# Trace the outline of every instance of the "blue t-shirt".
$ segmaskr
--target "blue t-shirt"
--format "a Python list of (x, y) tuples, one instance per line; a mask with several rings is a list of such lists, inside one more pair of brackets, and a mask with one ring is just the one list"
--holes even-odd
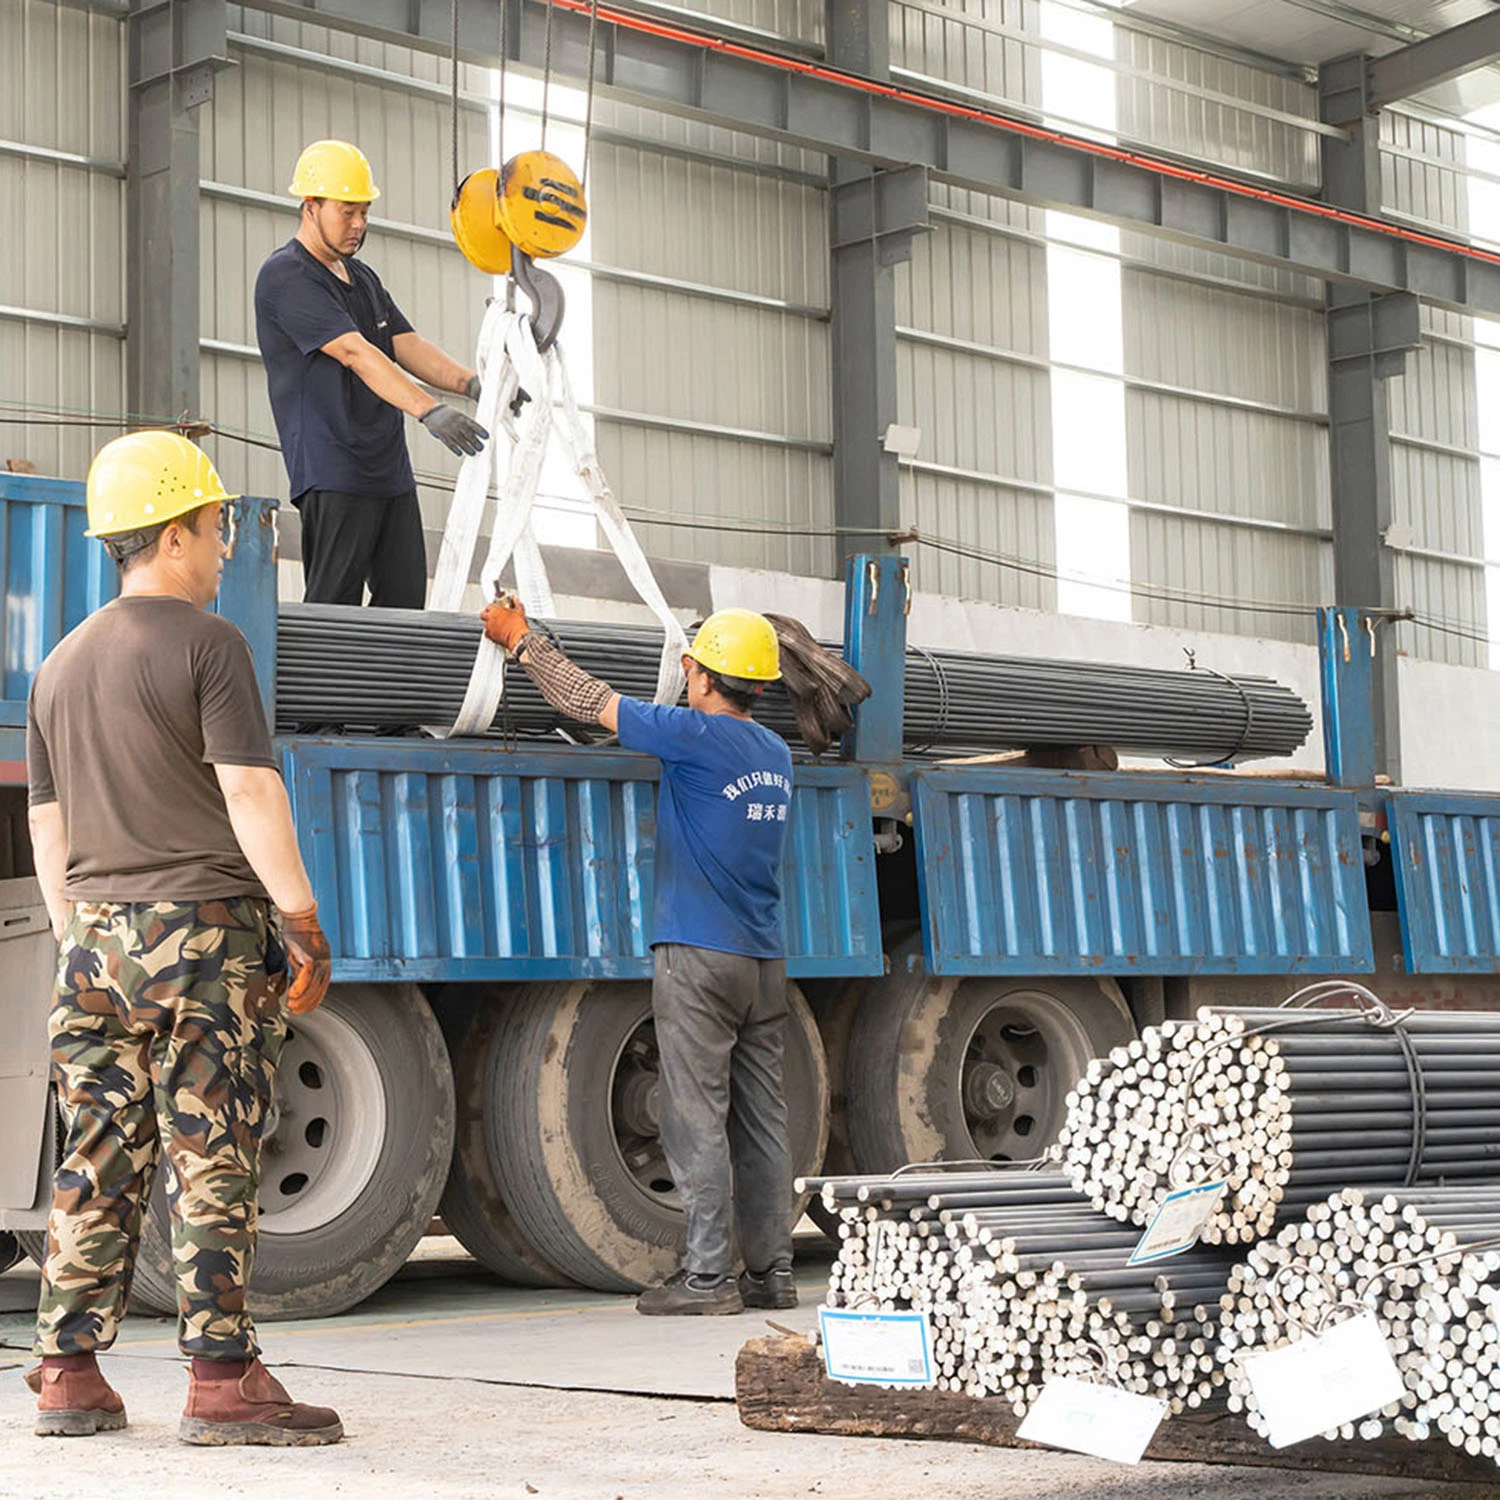
[(294, 239), (270, 255), (259, 270), (255, 290), (257, 337), (266, 371), (270, 401), (294, 501), (312, 488), (375, 498), (394, 498), (416, 488), (405, 442), (403, 413), (371, 391), (361, 378), (321, 350), (331, 340), (356, 331), (390, 358), (394, 356), (394, 337), (413, 329), (371, 268), (353, 257), (343, 261), (352, 281), (347, 285)]
[(623, 747), (657, 756), (663, 763), (656, 821), (655, 892), (652, 945), (669, 942), (761, 958), (780, 958), (785, 954), (781, 906), (780, 870), (792, 785), (792, 760), (787, 745), (777, 734), (749, 720), (620, 698), (618, 732)]

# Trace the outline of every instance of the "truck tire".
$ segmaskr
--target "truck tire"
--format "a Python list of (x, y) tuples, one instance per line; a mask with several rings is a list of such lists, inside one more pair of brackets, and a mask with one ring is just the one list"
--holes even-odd
[(19, 1248), (39, 1268), (44, 1264), (47, 1250), (47, 1236), (45, 1231), (16, 1231), (15, 1235)]
[[(448, 1173), (454, 1134), (453, 1080), (443, 1035), (427, 1002), (415, 985), (346, 984), (334, 986), (317, 1012), (291, 1020), (263, 1152), (259, 1236), (249, 1301), (253, 1314), (265, 1320), (332, 1316), (360, 1303), (396, 1273), (428, 1228)], [(154, 1193), (137, 1268), (136, 1299), (163, 1311), (176, 1311), (165, 1195)]]
[[(655, 1048), (648, 983), (582, 983), (530, 988), (503, 1010), (489, 1058), (490, 1148), (502, 1196), (545, 1258), (581, 1285), (605, 1291), (633, 1292), (673, 1272), (681, 1252), (685, 1222), (655, 1128), (654, 1074)], [(785, 1076), (794, 1174), (816, 1173), (827, 1137), (828, 1079), (821, 1042), (809, 1008), (793, 984), (787, 1035)]]
[[(522, 1286), (553, 1287), (573, 1285), (569, 1278), (535, 1249), (502, 1198), (490, 1151), (486, 1121), (489, 1110), (489, 1056), (502, 1013), (523, 991), (505, 987), (486, 997), (464, 1026), (447, 1028), (455, 1078), (456, 1126), (452, 1163), (438, 1211), (445, 1224), (476, 1261), (497, 1276)], [(566, 986), (534, 987), (561, 990)]]
[(855, 1162), (860, 1173), (888, 1172), (911, 1162), (975, 1160), (1001, 1161), (1034, 1159), (1055, 1139), (1066, 1118), (1065, 1096), (1091, 1059), (1133, 1038), (1136, 1030), (1125, 1000), (1112, 980), (1080, 977), (943, 979), (929, 976), (921, 962), (921, 941), (911, 941), (893, 954), (890, 974), (871, 983), (850, 1035), (847, 1069), (847, 1126)]
[(19, 1242), (15, 1233), (0, 1230), (0, 1274), (12, 1269), (26, 1254)]

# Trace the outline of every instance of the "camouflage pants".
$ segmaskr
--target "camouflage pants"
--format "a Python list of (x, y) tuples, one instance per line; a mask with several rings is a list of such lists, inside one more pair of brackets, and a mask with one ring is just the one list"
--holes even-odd
[(37, 1352), (64, 1354), (107, 1348), (114, 1340), (128, 1299), (146, 1206), (159, 1160), (165, 1154), (181, 1351), (194, 1357), (247, 1358), (259, 1351), (245, 1301), (255, 1242), (262, 1127), (286, 1030), (286, 962), (269, 904), (262, 899), (239, 898), (206, 903), (76, 904), (63, 938), (56, 996), (50, 1018), (53, 1070), (66, 1131), (63, 1158), (57, 1170), (38, 1316)]

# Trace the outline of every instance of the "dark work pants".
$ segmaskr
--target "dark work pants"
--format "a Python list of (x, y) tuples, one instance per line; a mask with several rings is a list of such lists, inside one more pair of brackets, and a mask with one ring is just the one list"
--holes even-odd
[(426, 556), (421, 515), (415, 490), (386, 500), (324, 490), (309, 490), (293, 501), (302, 518), (302, 554), (306, 602), (361, 605), (368, 584), (371, 605), (396, 608), (423, 609), (426, 595)]
[(684, 1269), (700, 1275), (726, 1274), (733, 1269), (736, 1223), (745, 1266), (757, 1272), (792, 1263), (792, 1177), (783, 1076), (784, 1037), (788, 1018), (784, 961), (759, 959), (675, 944), (657, 945), (652, 1002), (662, 1081), (661, 1130), (664, 1150), (688, 1218)]

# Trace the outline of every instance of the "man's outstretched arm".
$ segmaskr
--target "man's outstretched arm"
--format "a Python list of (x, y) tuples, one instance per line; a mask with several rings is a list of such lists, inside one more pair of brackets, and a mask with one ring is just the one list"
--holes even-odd
[(605, 682), (582, 670), (549, 638), (532, 631), (520, 600), (507, 592), (481, 613), (486, 635), (519, 663), (542, 695), (557, 712), (583, 723), (598, 723), (612, 733), (617, 733), (620, 695)]

